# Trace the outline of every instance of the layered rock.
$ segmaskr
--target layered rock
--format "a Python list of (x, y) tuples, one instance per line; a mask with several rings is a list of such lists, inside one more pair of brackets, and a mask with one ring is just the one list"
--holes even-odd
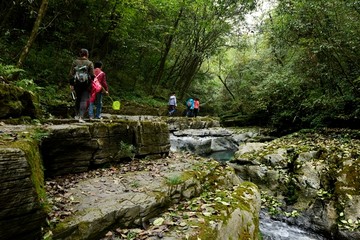
[(45, 222), (45, 215), (40, 202), (46, 202), (44, 188), (44, 173), (43, 162), (45, 169), (45, 175), (52, 176), (87, 171), (91, 168), (107, 163), (115, 163), (127, 158), (167, 154), (170, 148), (167, 124), (156, 122), (118, 122), (120, 123), (94, 124), (88, 124), (82, 125), (76, 124), (48, 125), (44, 127), (1, 125), (0, 137), (2, 148), (0, 148), (0, 166), (1, 180), (0, 187), (1, 191), (0, 202), (2, 207), (0, 213), (0, 239), (41, 239), (41, 228)]
[[(45, 222), (45, 215), (40, 205), (38, 193), (34, 182), (35, 174), (31, 169), (24, 151), (18, 148), (0, 148), (0, 203), (1, 207), (0, 216), (0, 239), (15, 239), (24, 240), (41, 238), (41, 226), (43, 226)], [(30, 158), (29, 151), (26, 155)]]
[(191, 126), (187, 126), (189, 127), (172, 131), (170, 136), (171, 150), (174, 151), (189, 151), (201, 155), (208, 155), (212, 153), (228, 151), (230, 152), (234, 152), (238, 149), (239, 145), (245, 142), (260, 141), (268, 141), (274, 139), (267, 136), (262, 135), (259, 129), (234, 129), (228, 129), (217, 126), (210, 126), (202, 128), (201, 125), (201, 121), (199, 127)]
[(220, 127), (220, 120), (216, 118), (199, 117), (195, 118), (181, 117), (173, 117), (165, 119), (169, 127), (169, 131), (171, 132), (183, 130), (188, 129), (206, 129)]
[(165, 123), (157, 121), (152, 122), (146, 121), (119, 121), (111, 123), (79, 124), (50, 125), (42, 129), (50, 134), (42, 141), (41, 148), (42, 155), (47, 176), (53, 176), (83, 172), (95, 167), (108, 163), (118, 163), (124, 160), (138, 157), (167, 155), (170, 149), (168, 128)]
[[(43, 173), (50, 177), (72, 173), (83, 173), (104, 164), (114, 164), (137, 157), (150, 159), (168, 155), (170, 149), (169, 130), (166, 123), (153, 120), (151, 121), (138, 121), (124, 120), (79, 124), (48, 125), (39, 127), (2, 125), (0, 137), (4, 147), (0, 149), (1, 195), (0, 199), (2, 208), (0, 212), (0, 239), (41, 239), (41, 230), (46, 218), (40, 205), (48, 200), (50, 205), (57, 199), (45, 199)], [(246, 239), (256, 239), (259, 234), (258, 226), (259, 194), (255, 186), (249, 183), (238, 186), (240, 181), (231, 168), (224, 168), (216, 162), (185, 156), (171, 163), (164, 159), (160, 159), (164, 167), (159, 172), (147, 171), (141, 173), (122, 175), (119, 179), (109, 178), (95, 178), (85, 181), (77, 181), (78, 186), (72, 185), (66, 196), (70, 196), (74, 215), (70, 215), (53, 229), (54, 239), (95, 239), (113, 226), (143, 226), (149, 223), (150, 219), (158, 215), (171, 204), (195, 197), (205, 191), (212, 185), (213, 189), (224, 188), (231, 192), (236, 185), (231, 206), (226, 206), (227, 211), (211, 216), (211, 222), (217, 222), (209, 231), (216, 232), (216, 236), (224, 236), (220, 239), (249, 237)], [(61, 199), (66, 195), (63, 191)], [(196, 235), (200, 232), (192, 232)]]

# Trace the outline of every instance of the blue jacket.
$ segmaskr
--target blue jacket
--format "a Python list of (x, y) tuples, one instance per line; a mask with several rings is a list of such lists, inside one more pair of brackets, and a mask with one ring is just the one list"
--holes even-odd
[(187, 107), (190, 109), (194, 109), (194, 100), (191, 98), (189, 98), (186, 103)]

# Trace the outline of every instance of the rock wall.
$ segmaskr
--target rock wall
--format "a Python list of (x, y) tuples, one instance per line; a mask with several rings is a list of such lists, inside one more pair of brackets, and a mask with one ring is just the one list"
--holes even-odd
[(205, 129), (217, 127), (220, 127), (220, 120), (217, 118), (197, 117), (198, 118), (180, 117), (172, 117), (166, 119), (167, 125), (168, 123), (169, 131), (172, 132), (187, 129)]
[(45, 225), (45, 215), (40, 202), (45, 202), (44, 177), (44, 172), (47, 177), (87, 171), (92, 167), (108, 163), (115, 163), (131, 157), (156, 156), (168, 153), (170, 148), (168, 129), (166, 123), (154, 122), (125, 121), (116, 123), (74, 124), (50, 125), (40, 127), (30, 126), (0, 125), (0, 192), (0, 239), (9, 239), (25, 240), (41, 238), (41, 227)]
[(45, 219), (45, 215), (41, 208), (38, 193), (36, 192), (34, 183), (31, 178), (32, 172), (24, 151), (17, 148), (0, 148), (0, 189), (1, 193), (0, 198), (0, 238), (5, 240), (10, 239), (24, 240), (35, 239), (40, 239), (41, 235), (41, 226), (44, 225)]
[(130, 159), (135, 157), (155, 157), (168, 154), (170, 149), (169, 136), (169, 132), (166, 124), (162, 122), (138, 121), (122, 121), (113, 123), (78, 124), (50, 125), (42, 130), (50, 133), (47, 137), (43, 139), (41, 146), (42, 155), (47, 177), (62, 175), (72, 173), (79, 173), (104, 164), (118, 163), (126, 159)]

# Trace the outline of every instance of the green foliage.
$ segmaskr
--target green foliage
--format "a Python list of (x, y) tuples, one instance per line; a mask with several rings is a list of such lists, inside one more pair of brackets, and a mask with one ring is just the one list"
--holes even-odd
[(286, 197), (285, 200), (287, 205), (291, 205), (296, 203), (299, 197), (298, 189), (296, 185), (296, 183), (294, 179), (291, 179), (288, 184), (287, 187)]
[[(160, 107), (166, 105), (167, 105), (168, 97), (169, 93), (167, 93), (167, 92), (162, 95), (157, 97), (149, 95), (145, 92), (138, 89), (137, 91), (131, 92), (125, 92), (120, 96), (124, 99), (135, 102), (139, 104), (141, 104), (153, 107)], [(165, 89), (164, 92), (166, 91)]]
[(119, 151), (123, 156), (127, 156), (133, 159), (135, 157), (135, 153), (136, 147), (131, 144), (126, 143), (122, 141), (120, 143), (119, 149), (120, 147)]
[(140, 182), (136, 180), (134, 180), (134, 181), (130, 183), (130, 185), (132, 188), (136, 188), (140, 187)]
[[(223, 95), (219, 98), (222, 103), (223, 115), (235, 119), (250, 119), (255, 117), (265, 119), (264, 123), (280, 129), (295, 130), (306, 127), (356, 127), (358, 122), (360, 107), (358, 100), (360, 95), (359, 74), (358, 66), (360, 62), (358, 51), (360, 42), (355, 40), (360, 37), (358, 13), (355, 9), (355, 1), (346, 2), (320, 0), (315, 2), (309, 0), (291, 1), (281, 1), (262, 26), (260, 33), (241, 38), (237, 54), (241, 58), (235, 58), (236, 54), (232, 53), (232, 58), (222, 59), (216, 65), (220, 67), (216, 72), (226, 79), (227, 88), (224, 87)], [(229, 88), (231, 93), (235, 98), (230, 97)], [(232, 59), (230, 65), (227, 59)]]
[(13, 65), (5, 65), (1, 63), (0, 64), (0, 79), (7, 80), (5, 81), (10, 81), (12, 78), (14, 74), (24, 73), (24, 70), (20, 69)]
[(262, 206), (266, 207), (270, 215), (277, 215), (282, 213), (281, 207), (283, 204), (278, 200), (274, 197), (270, 195), (265, 192), (261, 192), (261, 196)]
[(166, 178), (166, 184), (170, 186), (175, 186), (180, 184), (184, 181), (181, 178), (181, 176), (176, 175), (174, 176), (173, 176)]
[(355, 231), (359, 229), (360, 225), (360, 221), (356, 219), (357, 220), (349, 219), (345, 219), (345, 215), (344, 212), (342, 212), (338, 215), (340, 216), (339, 219), (338, 226), (341, 230), (342, 229), (349, 231)]
[(22, 80), (17, 80), (15, 83), (15, 85), (24, 89), (28, 91), (34, 92), (34, 93), (42, 90), (44, 89), (36, 85), (32, 79), (20, 79)]
[(31, 137), (36, 140), (39, 141), (40, 141), (45, 138), (48, 137), (49, 134), (50, 133), (42, 129), (38, 128), (39, 129), (35, 129), (34, 132)]
[[(23, 66), (27, 79), (33, 79), (34, 83), (41, 87), (60, 90), (52, 97), (59, 103), (67, 99), (64, 89), (68, 89), (68, 75), (71, 62), (76, 56), (80, 48), (88, 48), (90, 52), (90, 60), (103, 62), (112, 96), (126, 98), (134, 98), (138, 101), (137, 94), (141, 92), (141, 97), (149, 96), (143, 103), (157, 106), (156, 98), (167, 99), (169, 92), (176, 91), (179, 100), (190, 94), (207, 97), (210, 89), (205, 93), (199, 89), (192, 90), (191, 86), (199, 81), (199, 85), (204, 85), (210, 78), (203, 78), (203, 72), (197, 75), (204, 60), (217, 51), (218, 47), (225, 43), (225, 39), (231, 28), (230, 22), (236, 22), (238, 18), (254, 7), (254, 1), (219, 1), (215, 4), (212, 0), (183, 1), (172, 1), (156, 0), (146, 1), (132, 0), (123, 2), (112, 0), (108, 1), (78, 0), (75, 5), (72, 1), (58, 1), (50, 0), (46, 16), (43, 21), (35, 42), (29, 50), (29, 54)], [(31, 32), (37, 6), (34, 2), (23, 2), (19, 4), (2, 4), (3, 12), (9, 12), (13, 19), (22, 19), (17, 22), (10, 21), (6, 14), (0, 14), (1, 28), (5, 34), (0, 38), (1, 54), (3, 59), (8, 63), (15, 62), (14, 55), (23, 48)], [(44, 96), (44, 103), (48, 102), (48, 96)], [(48, 95), (43, 90), (42, 95)], [(27, 86), (32, 85), (27, 82)]]
[(318, 195), (319, 199), (324, 200), (330, 199), (332, 196), (332, 194), (327, 191), (326, 191), (323, 189), (319, 189), (317, 192), (317, 197)]
[(360, 95), (360, 25), (357, 1), (318, 0), (280, 1), (274, 10), (270, 12), (271, 18), (263, 18), (260, 31), (253, 33), (233, 27), (243, 25), (244, 14), (255, 8), (255, 1), (250, 0), (234, 1), (190, 0), (174, 1), (157, 0), (143, 1), (136, 0), (122, 1), (111, 0), (107, 1), (81, 0), (75, 2), (50, 0), (47, 12), (37, 37), (21, 70), (14, 67), (20, 51), (28, 40), (38, 7), (34, 1), (22, 1), (11, 4), (1, 4), (2, 12), (0, 16), (2, 35), (0, 39), (0, 76), (7, 81), (15, 74), (20, 74), (22, 78), (15, 84), (38, 94), (43, 104), (70, 104), (68, 83), (70, 66), (79, 49), (84, 47), (90, 49), (90, 60), (103, 62), (112, 97), (157, 107), (165, 106), (170, 92), (176, 91), (179, 103), (189, 97), (200, 97), (202, 113), (218, 114), (227, 118), (242, 119), (243, 123), (269, 124), (279, 129), (294, 130), (305, 127), (338, 126), (355, 126), (360, 113), (359, 99)]

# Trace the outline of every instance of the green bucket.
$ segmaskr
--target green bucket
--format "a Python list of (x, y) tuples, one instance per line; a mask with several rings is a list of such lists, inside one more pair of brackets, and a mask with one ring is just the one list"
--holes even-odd
[(113, 110), (120, 110), (120, 105), (121, 107), (120, 101), (113, 101), (112, 106)]
[(120, 105), (121, 107), (120, 101), (115, 101), (108, 95), (112, 102), (113, 102), (112, 105), (113, 110), (120, 110)]

